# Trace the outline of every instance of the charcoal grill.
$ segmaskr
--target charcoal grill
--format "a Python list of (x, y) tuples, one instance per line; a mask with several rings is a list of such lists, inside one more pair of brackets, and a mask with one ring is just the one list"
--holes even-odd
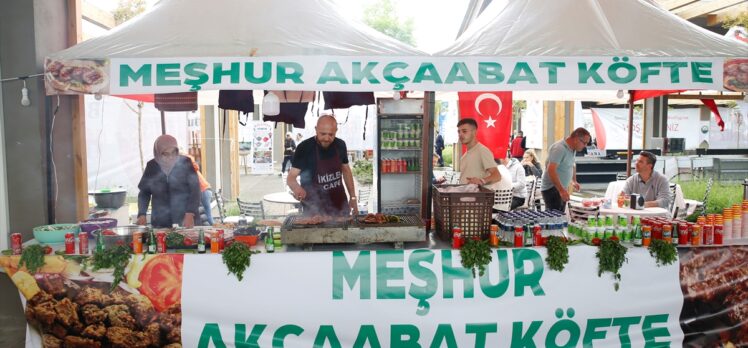
[(281, 228), (281, 239), (284, 244), (298, 245), (321, 244), (353, 243), (364, 244), (386, 242), (396, 243), (396, 247), (401, 247), (403, 242), (420, 242), (426, 240), (426, 232), (422, 220), (416, 215), (402, 215), (399, 222), (379, 224), (370, 224), (361, 222), (365, 216), (359, 215), (345, 222), (333, 221), (315, 225), (300, 225), (295, 223), (301, 216), (288, 216)]

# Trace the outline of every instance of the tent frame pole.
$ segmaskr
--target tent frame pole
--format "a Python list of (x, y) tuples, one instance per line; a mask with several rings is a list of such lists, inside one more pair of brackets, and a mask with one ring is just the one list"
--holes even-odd
[(628, 128), (628, 137), (627, 158), (627, 177), (631, 175), (632, 153), (632, 147), (633, 127), (634, 105), (634, 91), (629, 90), (629, 98), (628, 105), (629, 109)]

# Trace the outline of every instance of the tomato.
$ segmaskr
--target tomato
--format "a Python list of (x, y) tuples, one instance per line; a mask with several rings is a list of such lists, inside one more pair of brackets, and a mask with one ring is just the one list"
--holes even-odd
[(104, 230), (102, 233), (102, 235), (107, 236), (113, 236), (117, 235), (116, 233), (111, 230)]
[(53, 253), (53, 248), (49, 246), (44, 246), (43, 249), (44, 250), (44, 254), (48, 255)]
[(177, 254), (161, 254), (154, 257), (147, 261), (140, 273), (138, 280), (143, 284), (139, 287), (139, 291), (151, 301), (156, 310), (160, 312), (172, 306), (181, 302), (182, 273), (183, 267), (183, 255)]
[(189, 238), (185, 238), (183, 242), (184, 246), (190, 246), (194, 245), (194, 242)]
[(619, 238), (616, 236), (612, 236), (611, 235), (610, 240), (615, 241), (619, 241)]
[(592, 241), (591, 241), (593, 245), (598, 246), (600, 245), (601, 241), (601, 239), (596, 237), (597, 238), (593, 238)]

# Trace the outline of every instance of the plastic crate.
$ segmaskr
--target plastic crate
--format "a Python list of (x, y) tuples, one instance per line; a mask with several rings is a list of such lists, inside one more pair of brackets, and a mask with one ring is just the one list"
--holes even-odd
[(438, 190), (459, 185), (434, 185), (433, 189), (434, 195), (434, 211), (435, 215), (437, 236), (441, 239), (446, 241), (452, 239), (452, 229), (455, 227), (460, 227), (465, 238), (479, 237), (482, 241), (488, 238), (492, 216), (492, 208), (494, 200), (494, 191), (486, 188), (480, 187), (478, 192), (444, 192)]

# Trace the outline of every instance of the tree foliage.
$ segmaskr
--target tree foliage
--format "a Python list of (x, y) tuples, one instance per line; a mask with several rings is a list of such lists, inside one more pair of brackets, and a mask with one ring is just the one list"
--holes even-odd
[(735, 26), (741, 26), (748, 29), (748, 11), (744, 11), (733, 17), (728, 15), (722, 24), (723, 28), (728, 29)]
[(364, 22), (374, 29), (400, 41), (415, 46), (415, 41), (413, 31), (414, 26), (412, 18), (408, 18), (402, 21), (398, 17), (393, 4), (392, 0), (380, 0), (368, 7), (364, 11)]
[(145, 11), (146, 7), (146, 0), (119, 0), (117, 8), (113, 10), (112, 14), (115, 20), (116, 25), (119, 25)]

